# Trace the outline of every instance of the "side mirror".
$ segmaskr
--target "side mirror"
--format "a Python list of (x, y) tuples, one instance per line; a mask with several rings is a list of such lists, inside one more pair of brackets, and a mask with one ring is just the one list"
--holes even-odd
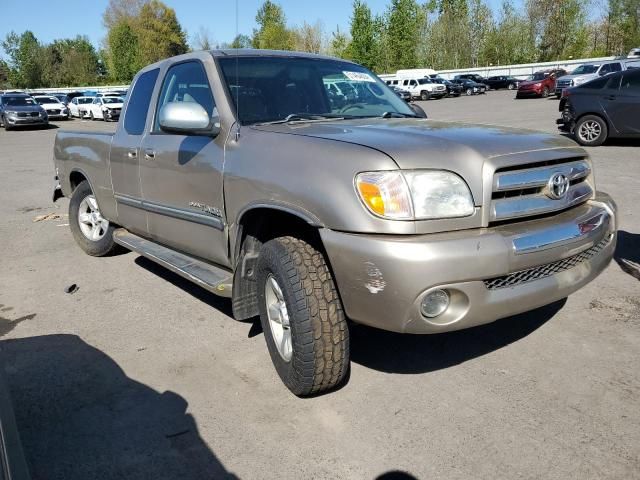
[(409, 104), (409, 106), (418, 117), (423, 118), (428, 118), (426, 112), (418, 105), (411, 103), (413, 104)]
[(159, 125), (162, 130), (169, 133), (194, 134), (217, 136), (220, 131), (220, 122), (217, 116), (211, 118), (204, 108), (199, 103), (193, 102), (170, 102), (163, 106), (159, 113)]

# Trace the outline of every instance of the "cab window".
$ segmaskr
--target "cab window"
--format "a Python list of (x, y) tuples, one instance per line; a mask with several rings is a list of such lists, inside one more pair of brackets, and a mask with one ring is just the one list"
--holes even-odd
[(215, 105), (212, 93), (204, 67), (199, 61), (190, 61), (177, 64), (170, 67), (165, 76), (160, 94), (158, 98), (158, 102), (155, 119), (154, 131), (159, 132), (160, 128), (158, 122), (160, 110), (166, 105), (170, 103), (187, 102), (194, 102), (200, 104), (210, 117), (216, 115), (215, 109)]

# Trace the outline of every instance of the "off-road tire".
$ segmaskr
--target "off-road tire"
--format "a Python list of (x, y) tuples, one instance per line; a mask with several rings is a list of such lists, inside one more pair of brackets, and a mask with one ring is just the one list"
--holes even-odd
[(103, 237), (96, 241), (91, 240), (82, 233), (79, 223), (78, 214), (81, 202), (88, 196), (93, 194), (89, 183), (85, 180), (78, 185), (72, 194), (69, 204), (69, 223), (71, 231), (75, 240), (83, 251), (89, 255), (98, 257), (112, 254), (118, 251), (119, 247), (113, 240), (113, 233), (116, 227), (110, 222), (107, 230)]
[[(334, 388), (344, 380), (349, 368), (349, 331), (339, 295), (330, 270), (322, 253), (305, 241), (294, 237), (286, 236), (267, 241), (262, 247), (257, 265), (257, 277), (260, 317), (268, 349), (275, 368), (283, 382), (291, 392), (298, 396), (312, 395)], [(288, 313), (291, 332), (292, 354), (288, 362), (283, 359), (274, 342), (266, 309), (265, 288), (267, 280), (271, 274), (280, 285)]]
[[(608, 134), (608, 127), (606, 121), (597, 115), (586, 115), (578, 119), (573, 130), (575, 139), (580, 145), (587, 146), (600, 146), (607, 140)], [(583, 138), (580, 132), (581, 127), (588, 122), (596, 122), (600, 127), (600, 134), (597, 138), (590, 140)]]

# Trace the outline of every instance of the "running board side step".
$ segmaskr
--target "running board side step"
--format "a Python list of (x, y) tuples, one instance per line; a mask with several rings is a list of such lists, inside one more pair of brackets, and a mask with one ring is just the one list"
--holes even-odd
[(113, 236), (114, 242), (151, 260), (190, 281), (219, 296), (230, 298), (232, 294), (232, 282), (233, 276), (232, 272), (197, 259), (131, 233), (122, 227), (114, 231)]

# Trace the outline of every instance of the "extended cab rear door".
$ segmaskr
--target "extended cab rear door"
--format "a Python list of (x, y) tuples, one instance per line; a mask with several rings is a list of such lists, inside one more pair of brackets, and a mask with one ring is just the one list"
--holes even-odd
[[(224, 215), (223, 187), (224, 134), (215, 137), (199, 134), (188, 135), (161, 131), (158, 121), (159, 112), (166, 104), (178, 102), (197, 102), (206, 110), (210, 117), (218, 116), (216, 104), (205, 66), (205, 60), (195, 58), (181, 61), (168, 65), (161, 81), (157, 101), (152, 105), (154, 116), (140, 146), (140, 176), (144, 207), (147, 212), (149, 236), (158, 242), (186, 253), (224, 265), (228, 264), (228, 253)], [(209, 66), (214, 69), (212, 57)]]

